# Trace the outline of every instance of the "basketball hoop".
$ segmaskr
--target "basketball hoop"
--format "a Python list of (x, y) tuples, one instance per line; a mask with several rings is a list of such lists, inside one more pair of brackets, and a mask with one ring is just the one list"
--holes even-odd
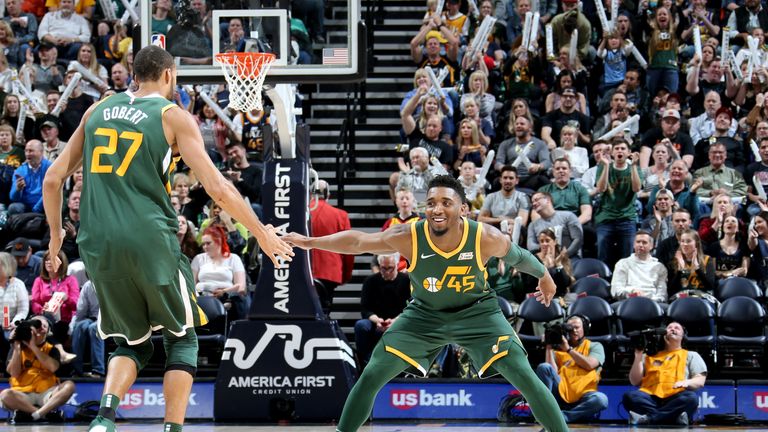
[(229, 88), (229, 107), (242, 112), (249, 112), (253, 110), (262, 110), (262, 88), (266, 75), (276, 58), (275, 54), (269, 53), (237, 52), (215, 53), (215, 59), (221, 67)]

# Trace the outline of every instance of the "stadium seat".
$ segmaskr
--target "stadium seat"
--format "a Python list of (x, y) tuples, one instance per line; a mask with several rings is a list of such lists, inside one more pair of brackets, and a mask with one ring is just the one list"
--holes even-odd
[(732, 277), (721, 280), (716, 288), (715, 297), (721, 302), (727, 299), (737, 296), (742, 296), (754, 299), (759, 299), (763, 297), (763, 293), (754, 280), (742, 277)]
[(610, 284), (607, 280), (600, 277), (591, 276), (587, 276), (577, 280), (572, 287), (572, 291), (578, 295), (584, 294), (587, 296), (596, 296), (606, 301), (610, 302), (611, 298), (610, 288)]
[(608, 348), (606, 345), (612, 345), (616, 339), (613, 330), (613, 320), (614, 316), (613, 311), (608, 302), (599, 297), (593, 296), (578, 298), (568, 309), (568, 316), (577, 314), (586, 316), (590, 321), (590, 330), (588, 336), (590, 340), (596, 341), (601, 343)]
[(502, 297), (497, 296), (497, 300), (500, 308), (503, 314), (508, 321), (514, 319), (515, 315), (514, 311), (509, 301)]
[(594, 258), (582, 258), (573, 265), (573, 277), (578, 280), (588, 276), (596, 275), (602, 279), (609, 280), (612, 274), (612, 273), (608, 266), (603, 262)]
[(676, 300), (670, 304), (667, 311), (667, 315), (671, 321), (675, 321), (684, 326), (687, 332), (685, 347), (699, 352), (709, 365), (714, 365), (717, 360), (716, 345), (717, 340), (715, 320), (716, 314), (714, 306), (709, 302), (701, 298), (695, 297), (684, 297)]
[(552, 301), (547, 308), (533, 297), (529, 297), (521, 303), (516, 316), (518, 327), (519, 325), (518, 335), (529, 354), (529, 360), (533, 365), (543, 360), (543, 351), (541, 326), (547, 323), (551, 323), (555, 321), (562, 321), (564, 318), (564, 310), (556, 300)]
[(764, 374), (766, 338), (766, 313), (762, 305), (754, 299), (743, 296), (736, 296), (725, 300), (720, 306), (717, 316), (717, 339), (720, 368), (721, 374), (731, 372), (738, 375), (759, 373)]
[(643, 297), (631, 297), (621, 302), (616, 311), (616, 326), (617, 350), (614, 357), (616, 362), (616, 365), (624, 370), (631, 366), (632, 359), (634, 355), (634, 350), (630, 343), (630, 338), (626, 333), (651, 328), (660, 327), (663, 323), (665, 317), (665, 313), (662, 307), (656, 301)]

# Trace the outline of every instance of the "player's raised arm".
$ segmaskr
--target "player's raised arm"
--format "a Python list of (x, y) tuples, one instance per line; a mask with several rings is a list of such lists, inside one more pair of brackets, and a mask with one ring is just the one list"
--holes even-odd
[(411, 224), (398, 224), (382, 232), (369, 233), (353, 230), (343, 231), (321, 237), (308, 237), (292, 232), (282, 238), (291, 244), (304, 249), (320, 249), (343, 254), (359, 254), (363, 253), (386, 254), (398, 252), (408, 260), (411, 256)]
[(484, 224), (483, 229), (483, 236), (481, 240), (481, 245), (482, 251), (481, 256), (485, 262), (492, 256), (500, 258), (508, 265), (515, 268), (519, 271), (533, 276), (539, 279), (539, 283), (535, 295), (538, 301), (548, 306), (556, 291), (556, 287), (552, 278), (544, 265), (532, 254), (528, 251), (511, 242), (510, 238), (494, 227), (488, 224)]
[(164, 115), (164, 130), (169, 143), (177, 146), (184, 161), (192, 170), (210, 197), (235, 219), (247, 227), (250, 232), (254, 235), (265, 255), (271, 259), (277, 268), (279, 257), (289, 262), (294, 254), (290, 245), (276, 236), (273, 226), (264, 226), (250, 207), (246, 203), (232, 183), (225, 179), (216, 168), (204, 150), (204, 143), (198, 127), (191, 114), (179, 108), (174, 107), (166, 111)]
[(48, 247), (55, 271), (59, 268), (60, 262), (58, 255), (62, 245), (65, 233), (62, 227), (61, 213), (63, 200), (62, 193), (64, 182), (71, 175), (82, 165), (84, 138), (84, 130), (85, 124), (96, 104), (90, 107), (81, 120), (79, 125), (70, 138), (66, 146), (47, 171), (43, 184), (43, 203), (46, 216), (50, 229), (50, 239)]

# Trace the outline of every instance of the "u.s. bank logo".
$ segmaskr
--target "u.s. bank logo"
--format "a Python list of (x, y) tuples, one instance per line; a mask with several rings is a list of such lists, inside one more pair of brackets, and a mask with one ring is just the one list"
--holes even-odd
[(248, 370), (253, 367), (275, 336), (285, 341), (283, 355), (287, 364), (294, 369), (305, 369), (315, 360), (341, 360), (347, 362), (353, 367), (355, 367), (352, 350), (345, 342), (337, 338), (314, 338), (306, 340), (302, 347), (302, 328), (296, 325), (279, 325), (265, 324), (266, 330), (252, 351), (248, 354), (245, 343), (239, 339), (233, 338), (227, 339), (222, 356), (222, 360), (232, 360), (236, 367), (243, 370)]

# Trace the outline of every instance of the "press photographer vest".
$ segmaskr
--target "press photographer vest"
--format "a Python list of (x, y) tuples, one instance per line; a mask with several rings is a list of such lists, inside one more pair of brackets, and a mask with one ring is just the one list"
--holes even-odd
[[(11, 377), (9, 381), (12, 389), (25, 393), (43, 393), (60, 382), (54, 374), (46, 369), (29, 348), (23, 347), (21, 351), (21, 358), (22, 370), (18, 378)], [(47, 342), (40, 347), (42, 353), (49, 354), (53, 348), (53, 345)]]
[[(597, 384), (600, 378), (597, 368), (591, 370), (587, 370), (579, 366), (568, 352), (554, 351), (556, 363), (558, 366), (558, 374), (561, 379), (558, 388), (561, 398), (568, 403), (574, 403), (581, 399), (586, 392), (593, 392), (597, 391)], [(590, 348), (590, 341), (585, 338), (580, 345), (572, 350), (588, 358)]]
[(684, 349), (679, 349), (671, 352), (660, 352), (653, 356), (646, 355), (644, 363), (645, 374), (641, 383), (640, 391), (662, 398), (666, 398), (686, 390), (686, 387), (673, 388), (674, 383), (681, 381), (686, 379), (686, 367), (688, 351)]

